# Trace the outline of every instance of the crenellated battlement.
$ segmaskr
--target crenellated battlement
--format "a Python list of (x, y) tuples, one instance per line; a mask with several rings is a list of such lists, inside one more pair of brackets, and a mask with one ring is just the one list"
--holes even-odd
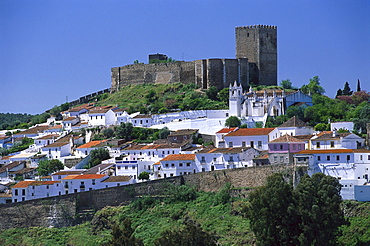
[(248, 26), (244, 26), (236, 27), (236, 29), (277, 29), (277, 26), (263, 25), (250, 25)]

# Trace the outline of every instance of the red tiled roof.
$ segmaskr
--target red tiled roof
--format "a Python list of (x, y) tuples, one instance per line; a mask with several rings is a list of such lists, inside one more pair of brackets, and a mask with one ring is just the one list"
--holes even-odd
[(170, 155), (169, 155), (162, 159), (161, 161), (166, 161), (183, 160), (194, 160), (195, 158), (195, 154), (172, 154)]
[(106, 176), (105, 174), (82, 174), (80, 175), (68, 175), (67, 177), (63, 178), (63, 180), (76, 179), (100, 179)]
[(51, 126), (36, 126), (20, 132), (18, 133), (14, 133), (13, 136), (19, 136), (19, 135), (21, 136), (29, 134), (36, 134), (40, 132), (42, 132), (50, 127)]
[(64, 122), (67, 121), (71, 121), (76, 119), (76, 117), (71, 117), (73, 116), (69, 117), (63, 120)]
[(20, 182), (13, 186), (12, 188), (25, 188), (29, 186), (34, 186), (47, 185), (51, 185), (56, 183), (60, 183), (60, 181), (20, 181)]
[(60, 136), (56, 134), (51, 134), (41, 137), (37, 138), (37, 140), (46, 139), (56, 139)]
[(276, 128), (241, 128), (233, 132), (227, 134), (225, 137), (234, 136), (246, 136), (263, 135), (267, 135)]
[(217, 132), (216, 131), (216, 135), (218, 133), (228, 133), (233, 131), (238, 128), (224, 128), (222, 129)]
[(78, 147), (77, 149), (86, 148), (92, 148), (100, 144), (101, 143), (108, 141), (106, 140), (94, 140), (96, 141), (91, 141)]
[(36, 181), (20, 181), (20, 182), (13, 186), (12, 188), (25, 188), (29, 186), (30, 185), (32, 185), (30, 184)]
[(48, 145), (41, 148), (50, 148), (61, 147), (65, 145), (69, 144), (69, 142), (55, 142), (53, 143)]
[(144, 115), (138, 114), (140, 115), (135, 115), (137, 116), (133, 117), (133, 119), (142, 118), (151, 118), (152, 116), (151, 115), (147, 115), (143, 114)]
[(295, 142), (301, 142), (301, 143), (305, 142), (292, 136), (287, 134), (285, 134), (285, 135), (278, 138), (274, 140), (273, 140), (269, 142), (280, 143)]

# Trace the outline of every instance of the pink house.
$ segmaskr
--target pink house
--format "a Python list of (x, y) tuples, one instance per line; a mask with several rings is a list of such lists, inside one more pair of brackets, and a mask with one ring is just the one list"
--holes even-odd
[(292, 164), (293, 162), (293, 154), (305, 149), (305, 142), (290, 135), (286, 134), (286, 135), (280, 137), (268, 143), (268, 147), (269, 159), (271, 164)]

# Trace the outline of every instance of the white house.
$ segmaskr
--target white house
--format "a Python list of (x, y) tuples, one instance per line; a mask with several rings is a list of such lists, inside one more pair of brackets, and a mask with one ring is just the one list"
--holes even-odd
[(44, 136), (36, 138), (34, 141), (34, 143), (37, 149), (40, 150), (40, 148), (55, 142), (60, 136), (61, 135), (55, 134), (49, 134)]
[(103, 126), (114, 125), (115, 123), (115, 113), (113, 110), (115, 109), (111, 106), (104, 106), (100, 107), (96, 107), (88, 110), (88, 121), (91, 126)]
[(43, 147), (41, 147), (41, 153), (47, 155), (48, 158), (51, 159), (58, 159), (62, 157), (70, 155), (71, 147), (70, 142), (55, 142), (53, 143)]
[(53, 196), (61, 195), (62, 187), (60, 181), (20, 181), (20, 182), (13, 186), (12, 189), (12, 201), (15, 202), (25, 201), (35, 199)]
[(224, 141), (224, 136), (229, 133), (235, 131), (239, 129), (240, 128), (233, 127), (235, 128), (224, 128), (215, 133), (216, 136), (215, 145), (217, 148), (221, 142), (222, 144)]
[(352, 122), (331, 122), (330, 125), (330, 130), (332, 131), (336, 131), (342, 129), (342, 130), (346, 130), (352, 132), (354, 128), (354, 123)]
[(107, 140), (95, 140), (84, 144), (76, 148), (76, 151), (79, 156), (85, 157), (89, 155), (91, 151), (98, 148), (105, 147), (106, 145)]
[(336, 131), (324, 131), (311, 138), (311, 143), (310, 145), (312, 150), (329, 149), (357, 149), (362, 148), (364, 147), (365, 139), (362, 138), (352, 133), (339, 133)]
[(250, 147), (254, 148), (258, 150), (268, 150), (268, 143), (270, 139), (272, 139), (273, 132), (276, 128), (240, 128), (223, 136), (225, 141), (218, 142), (218, 147), (224, 147), (228, 148), (239, 147)]
[(277, 127), (277, 131), (275, 135), (272, 136), (272, 140), (278, 138), (287, 134), (292, 136), (305, 135), (309, 135), (313, 134), (314, 130), (313, 127), (309, 126), (304, 122), (294, 115), (292, 118), (285, 122), (281, 125)]
[(72, 116), (62, 120), (62, 124), (64, 129), (69, 131), (72, 130), (72, 126), (73, 126), (79, 123), (80, 121), (79, 117), (74, 117)]
[(63, 194), (67, 194), (81, 192), (91, 190), (100, 189), (104, 187), (101, 183), (104, 180), (109, 177), (108, 176), (104, 174), (83, 174), (79, 175), (69, 175), (64, 178), (62, 178), (62, 182), (64, 191)]
[[(342, 186), (341, 193), (342, 199), (356, 200), (355, 191), (356, 187), (359, 189), (364, 186), (368, 185), (370, 174), (370, 150), (360, 149), (328, 149), (324, 150), (304, 150), (294, 155), (296, 165), (308, 165), (308, 174), (312, 175), (315, 173), (320, 172), (337, 178)], [(361, 198), (365, 197), (363, 193)], [(370, 198), (370, 194), (366, 195)]]
[(238, 148), (206, 148), (200, 151), (195, 154), (196, 158), (195, 157), (195, 162), (198, 168), (196, 169), (202, 172), (209, 171), (217, 170), (234, 168), (249, 167), (253, 166), (253, 158), (257, 157), (261, 152), (251, 147), (240, 147)]
[(153, 125), (152, 115), (143, 115), (139, 114), (139, 115), (134, 116), (131, 120), (132, 125), (135, 127), (149, 127)]
[(160, 162), (154, 164), (154, 179), (161, 178), (171, 177), (176, 176), (189, 174), (199, 172), (197, 165), (195, 163), (195, 154), (171, 154), (162, 159)]

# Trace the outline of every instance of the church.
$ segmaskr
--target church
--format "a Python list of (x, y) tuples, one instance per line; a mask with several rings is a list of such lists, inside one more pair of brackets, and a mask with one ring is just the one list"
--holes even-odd
[(299, 90), (295, 91), (288, 91), (276, 89), (266, 89), (259, 91), (253, 91), (251, 86), (247, 93), (243, 93), (243, 87), (236, 82), (234, 84), (229, 86), (229, 112), (230, 116), (236, 116), (241, 118), (248, 122), (263, 122), (265, 124), (268, 116), (277, 116), (284, 115), (288, 107), (293, 105), (298, 106), (304, 105), (307, 106), (312, 106), (312, 97), (303, 93)]

